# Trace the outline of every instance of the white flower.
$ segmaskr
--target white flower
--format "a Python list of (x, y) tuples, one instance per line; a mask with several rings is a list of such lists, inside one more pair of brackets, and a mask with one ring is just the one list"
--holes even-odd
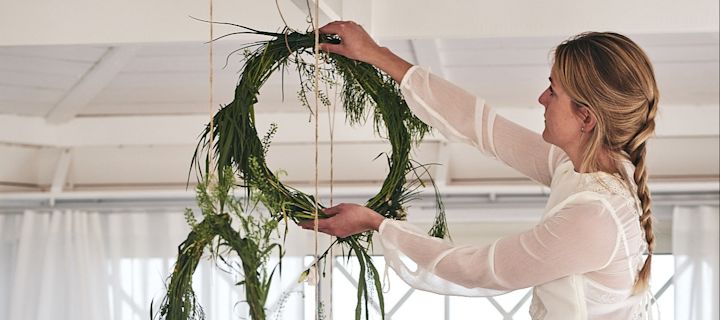
[(316, 286), (317, 284), (317, 272), (316, 265), (314, 264), (307, 269), (301, 273), (299, 277), (298, 282), (299, 283), (305, 282), (312, 286)]

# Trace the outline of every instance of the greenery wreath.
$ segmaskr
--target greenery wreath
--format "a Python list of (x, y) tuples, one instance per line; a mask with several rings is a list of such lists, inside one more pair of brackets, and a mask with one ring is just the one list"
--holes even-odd
[[(197, 190), (198, 203), (204, 218), (198, 223), (190, 209), (185, 215), (193, 230), (178, 248), (178, 258), (167, 288), (167, 294), (156, 316), (168, 319), (186, 319), (205, 318), (192, 289), (192, 276), (205, 249), (209, 249), (213, 256), (227, 265), (233, 265), (224, 258), (234, 253), (240, 260), (239, 272), (245, 277), (238, 285), (244, 285), (252, 319), (265, 320), (264, 306), (273, 272), (260, 271), (274, 250), (282, 257), (282, 245), (272, 241), (272, 232), (278, 230), (279, 222), (291, 220), (296, 223), (313, 218), (316, 208), (324, 208), (313, 197), (283, 184), (264, 161), (275, 126), (261, 140), (255, 126), (254, 108), (259, 90), (272, 73), (293, 63), (296, 67), (301, 80), (300, 100), (308, 107), (307, 93), (316, 89), (309, 81), (317, 70), (327, 84), (342, 86), (340, 97), (349, 124), (363, 123), (372, 113), (375, 131), (385, 137), (392, 146), (392, 153), (386, 157), (390, 170), (379, 192), (367, 202), (366, 206), (390, 219), (405, 219), (407, 202), (416, 196), (425, 179), (433, 180), (424, 166), (412, 161), (409, 155), (413, 144), (419, 142), (430, 128), (412, 115), (395, 82), (371, 65), (332, 54), (323, 54), (325, 68), (303, 61), (303, 55), (313, 54), (315, 42), (313, 33), (300, 33), (286, 29), (281, 33), (266, 32), (228, 23), (221, 23), (238, 27), (244, 30), (230, 34), (245, 33), (268, 36), (270, 40), (256, 42), (239, 49), (245, 51), (245, 60), (233, 100), (217, 112), (201, 134), (192, 162), (201, 177)], [(379, 275), (368, 254), (373, 232), (336, 239), (333, 245), (339, 243), (348, 246), (347, 257), (355, 256), (361, 267), (358, 283), (356, 319), (360, 319), (364, 309), (367, 318), (371, 292), (376, 292), (381, 313), (384, 319), (384, 303)], [(257, 219), (248, 213), (250, 206), (244, 206), (232, 195), (236, 176), (240, 179), (247, 198), (263, 204), (270, 217)], [(441, 238), (446, 236), (447, 229), (442, 205), (436, 189), (438, 214), (429, 234)], [(241, 228), (237, 231), (231, 227), (231, 214), (240, 220)], [(330, 35), (320, 35), (320, 41), (338, 43), (339, 39)], [(330, 104), (327, 95), (321, 94), (323, 104)], [(212, 152), (217, 162), (213, 165), (208, 158)], [(217, 182), (213, 183), (213, 177), (208, 172), (217, 172)], [(328, 254), (327, 250), (317, 259), (316, 264)], [(205, 166), (201, 166), (203, 154)]]

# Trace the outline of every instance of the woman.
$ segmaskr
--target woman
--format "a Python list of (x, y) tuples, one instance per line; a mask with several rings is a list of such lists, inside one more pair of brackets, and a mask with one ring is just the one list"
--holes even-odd
[[(651, 219), (652, 215), (645, 162), (646, 141), (654, 132), (654, 119), (657, 112), (658, 92), (651, 64), (642, 50), (628, 38), (614, 33), (585, 33), (560, 44), (555, 51), (549, 86), (538, 99), (545, 109), (545, 129), (540, 136), (499, 116), (481, 99), (403, 60), (385, 48), (379, 47), (363, 29), (355, 23), (338, 21), (324, 26), (319, 32), (339, 35), (341, 44), (323, 44), (323, 50), (375, 65), (401, 84), (401, 90), (414, 114), (451, 139), (470, 143), (487, 155), (498, 159), (552, 190), (541, 223), (526, 232), (502, 238), (485, 247), (453, 246), (444, 241), (431, 238), (405, 222), (387, 220), (368, 208), (352, 204), (343, 204), (324, 210), (331, 217), (318, 221), (319, 231), (340, 237), (344, 237), (369, 230), (378, 230), (387, 262), (404, 281), (417, 288), (443, 294), (477, 296), (498, 294), (517, 289), (534, 286), (530, 312), (533, 319), (641, 319), (647, 317), (648, 285), (654, 241)], [(315, 226), (309, 221), (301, 225), (309, 230)], [(642, 254), (646, 251), (651, 254), (643, 261)], [(407, 257), (414, 262), (412, 266), (406, 265)]]

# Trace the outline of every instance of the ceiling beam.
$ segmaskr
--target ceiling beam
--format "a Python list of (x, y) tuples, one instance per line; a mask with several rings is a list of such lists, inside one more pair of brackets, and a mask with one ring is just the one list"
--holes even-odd
[(138, 48), (135, 46), (125, 45), (127, 46), (112, 47), (90, 68), (70, 90), (54, 107), (46, 116), (47, 122), (53, 124), (64, 123), (76, 117), (97, 95), (100, 91), (106, 87), (135, 55)]
[[(5, 144), (56, 147), (126, 146), (139, 145), (194, 145), (202, 128), (209, 122), (209, 117), (204, 115), (140, 116), (96, 117), (80, 117), (59, 125), (49, 125), (39, 118), (5, 115), (0, 115), (0, 142)], [(272, 124), (278, 124), (278, 129), (273, 138), (273, 143), (314, 143), (314, 126), (308, 122), (308, 115), (304, 113), (266, 113), (256, 115), (256, 126), (259, 133), (265, 134)], [(334, 129), (334, 141), (339, 143), (380, 142), (380, 138), (374, 133), (373, 123), (370, 119), (364, 126), (336, 125)], [(329, 143), (329, 122), (322, 121), (319, 124), (319, 143)], [(338, 119), (344, 119), (344, 113), (337, 113)], [(427, 137), (428, 142), (439, 138)]]
[[(9, 115), (0, 115), (0, 142), (5, 143), (62, 147), (85, 146), (140, 145), (179, 145), (196, 144), (197, 135), (208, 121), (208, 115), (139, 116), (111, 117), (81, 117), (56, 125), (49, 125), (43, 119)], [(681, 137), (718, 136), (717, 128), (720, 127), (720, 109), (716, 104), (706, 106), (675, 106), (663, 108), (657, 119), (656, 137)], [(265, 133), (273, 122), (279, 126), (273, 142), (286, 143), (308, 143), (314, 141), (314, 127), (308, 121), (308, 115), (304, 113), (258, 113), (256, 117), (258, 132)], [(497, 112), (505, 117), (537, 132), (542, 130), (542, 108), (496, 108)], [(334, 140), (338, 142), (355, 142), (380, 141), (373, 131), (372, 120), (364, 126), (335, 125)], [(324, 143), (329, 141), (329, 126), (327, 122), (320, 121), (320, 141)], [(443, 140), (439, 133), (428, 137), (429, 140)], [(338, 113), (337, 118), (344, 118), (344, 114)]]
[(61, 152), (60, 156), (57, 162), (50, 190), (51, 193), (58, 193), (62, 192), (67, 180), (67, 178), (72, 160), (72, 149), (68, 148), (64, 148)]

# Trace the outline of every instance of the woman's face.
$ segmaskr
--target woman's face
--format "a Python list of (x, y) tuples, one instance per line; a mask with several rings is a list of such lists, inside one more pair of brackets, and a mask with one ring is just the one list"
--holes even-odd
[(540, 96), (538, 100), (544, 107), (545, 128), (542, 134), (545, 141), (561, 148), (567, 152), (569, 148), (579, 145), (583, 120), (578, 111), (567, 94), (557, 81), (552, 81), (556, 78), (553, 70), (549, 79), (550, 83), (548, 87)]

